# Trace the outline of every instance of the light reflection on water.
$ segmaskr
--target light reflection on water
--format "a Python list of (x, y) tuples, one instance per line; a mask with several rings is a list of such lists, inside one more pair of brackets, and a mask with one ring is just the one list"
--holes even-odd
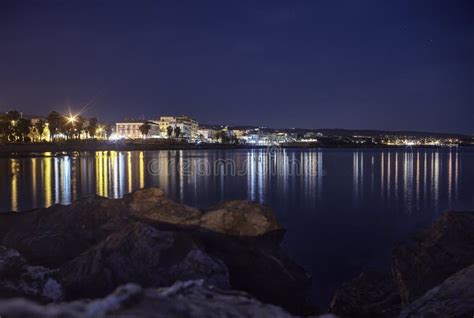
[[(367, 199), (377, 198), (382, 203), (404, 204), (407, 212), (417, 211), (427, 201), (431, 202), (436, 210), (440, 199), (450, 202), (458, 200), (460, 165), (462, 159), (472, 160), (472, 154), (456, 151), (416, 149), (412, 151), (352, 151), (352, 171), (347, 170), (347, 152), (326, 150), (304, 151), (285, 150), (281, 153), (272, 155), (260, 150), (226, 152), (216, 151), (106, 152), (86, 153), (76, 156), (54, 156), (48, 152), (39, 157), (0, 159), (3, 173), (0, 177), (2, 203), (0, 207), (2, 211), (17, 211), (60, 204), (68, 204), (81, 197), (95, 195), (118, 198), (134, 190), (148, 186), (160, 186), (168, 193), (182, 202), (191, 201), (203, 206), (199, 196), (203, 194), (214, 196), (215, 201), (226, 199), (228, 190), (238, 184), (238, 197), (265, 203), (269, 193), (289, 194), (296, 181), (306, 200), (323, 200), (323, 189), (326, 182), (332, 183), (331, 177), (352, 177), (351, 201), (356, 206)], [(235, 161), (234, 174), (244, 171), (246, 175), (232, 175), (224, 164), (210, 170), (209, 175), (199, 175), (196, 161), (205, 159), (211, 162), (222, 159)], [(154, 175), (147, 171), (148, 163), (152, 160), (158, 161), (159, 173)], [(300, 176), (292, 173), (295, 162), (300, 163)], [(310, 166), (317, 167), (314, 174), (304, 174)], [(208, 193), (211, 185), (213, 193)]]
[[(274, 209), (282, 223), (288, 230), (284, 244), (295, 259), (313, 272), (315, 284), (315, 297), (323, 303), (341, 282), (351, 278), (364, 269), (386, 265), (391, 247), (397, 242), (408, 237), (417, 228), (427, 224), (442, 211), (450, 208), (474, 209), (474, 151), (467, 149), (347, 150), (327, 149), (303, 150), (285, 149), (280, 152), (271, 154), (264, 150), (228, 150), (134, 151), (124, 152), (108, 151), (56, 156), (48, 152), (35, 157), (0, 158), (0, 211), (22, 211), (37, 207), (46, 207), (55, 204), (68, 204), (82, 197), (94, 195), (118, 198), (134, 190), (148, 186), (159, 186), (174, 199), (193, 206), (207, 207), (225, 199), (244, 199), (266, 203)], [(230, 174), (224, 164), (214, 168), (213, 163), (233, 161), (235, 172)], [(206, 173), (201, 173), (199, 163), (208, 162), (212, 168)], [(150, 173), (150, 162), (154, 162), (155, 171)]]

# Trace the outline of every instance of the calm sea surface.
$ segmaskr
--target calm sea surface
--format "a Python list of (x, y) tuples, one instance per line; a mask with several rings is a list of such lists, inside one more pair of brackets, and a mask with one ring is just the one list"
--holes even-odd
[(351, 150), (328, 149), (320, 150), (200, 150), (133, 152), (94, 152), (71, 155), (38, 154), (34, 157), (0, 158), (0, 211), (22, 211), (54, 204), (66, 204), (85, 196), (98, 195), (116, 198), (137, 189), (150, 186), (159, 186), (175, 200), (205, 209), (222, 200), (243, 199), (265, 203), (271, 206), (288, 232), (284, 244), (291, 256), (314, 275), (314, 298), (318, 304), (326, 304), (334, 290), (342, 283), (366, 269), (380, 268), (388, 264), (391, 248), (398, 242), (409, 237), (414, 230), (429, 223), (445, 209), (474, 209), (474, 150), (461, 149)]

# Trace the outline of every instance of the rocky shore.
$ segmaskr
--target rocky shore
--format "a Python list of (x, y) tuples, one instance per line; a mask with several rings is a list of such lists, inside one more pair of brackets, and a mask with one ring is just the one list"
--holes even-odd
[[(169, 199), (159, 188), (148, 188), (126, 195), (123, 199), (87, 198), (66, 206), (57, 205), (22, 213), (7, 213), (0, 216), (0, 315), (8, 317), (278, 317), (307, 316), (317, 314), (308, 295), (311, 284), (311, 275), (289, 258), (280, 246), (285, 231), (268, 207), (247, 201), (226, 201), (204, 212)], [(345, 284), (337, 291), (328, 311), (339, 317), (471, 317), (474, 310), (474, 212), (446, 212), (431, 226), (417, 233), (411, 241), (401, 244), (394, 249), (391, 269), (384, 272), (367, 272)]]
[[(197, 292), (196, 305), (191, 302), (173, 309), (171, 302), (169, 310), (187, 312), (186, 306), (195, 307), (202, 311), (215, 305), (216, 314), (228, 306), (229, 313), (261, 312), (271, 316), (277, 311), (282, 318), (290, 313), (303, 315), (314, 312), (307, 298), (312, 276), (286, 256), (280, 245), (284, 232), (269, 207), (246, 201), (226, 201), (204, 212), (172, 201), (159, 188), (148, 188), (129, 194), (122, 199), (88, 198), (66, 206), (57, 205), (22, 213), (8, 213), (1, 216), (0, 229), (0, 297), (22, 297), (42, 303), (64, 303), (44, 307), (46, 317), (54, 317), (64, 310), (74, 309), (80, 299), (103, 299), (96, 302), (107, 302), (110, 293), (121, 294), (123, 290), (141, 290), (142, 299), (151, 310), (174, 290), (182, 291), (181, 297), (187, 298)], [(9, 300), (0, 303), (0, 313), (21, 316), (23, 306), (17, 306)], [(24, 314), (28, 315), (42, 308), (37, 306)], [(82, 308), (79, 312), (86, 313), (91, 305)], [(146, 297), (158, 298), (156, 305)], [(234, 311), (232, 302), (239, 305)], [(214, 299), (206, 303), (206, 297)]]
[(472, 317), (474, 313), (474, 212), (456, 212), (452, 211), (443, 213), (432, 225), (416, 233), (411, 240), (403, 243), (393, 249), (391, 267), (385, 272), (373, 272), (363, 273), (358, 277), (344, 284), (336, 293), (330, 306), (330, 312), (342, 317)]

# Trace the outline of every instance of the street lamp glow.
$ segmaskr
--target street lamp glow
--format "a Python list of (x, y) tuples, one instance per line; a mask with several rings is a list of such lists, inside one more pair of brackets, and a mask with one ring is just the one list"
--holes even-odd
[(77, 119), (76, 120), (76, 116), (71, 115), (68, 117), (66, 117), (69, 124), (70, 123), (72, 124), (75, 123)]

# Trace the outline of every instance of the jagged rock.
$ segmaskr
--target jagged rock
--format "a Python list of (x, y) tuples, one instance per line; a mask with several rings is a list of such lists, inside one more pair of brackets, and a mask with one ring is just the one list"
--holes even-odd
[(187, 235), (179, 232), (161, 231), (141, 222), (137, 222), (109, 236), (102, 242), (77, 257), (61, 268), (66, 293), (68, 298), (104, 296), (118, 286), (130, 282), (136, 283), (146, 287), (150, 286), (157, 287), (168, 286), (179, 280), (204, 279), (207, 284), (213, 285), (223, 288), (229, 288), (228, 271), (223, 262), (208, 255)]
[(80, 200), (70, 205), (55, 205), (49, 208), (37, 209), (29, 212), (3, 216), (0, 228), (0, 244), (16, 249), (33, 264), (51, 267), (56, 267), (73, 258), (117, 230), (130, 223), (132, 218), (138, 218), (145, 222), (160, 222), (174, 224), (182, 224), (200, 226), (219, 232), (231, 235), (255, 236), (281, 228), (270, 209), (259, 204), (243, 201), (233, 201), (225, 202), (212, 211), (204, 214), (196, 209), (176, 202), (170, 199), (158, 188), (148, 188), (137, 191), (126, 196), (122, 199), (108, 199), (100, 197), (93, 197)]
[(269, 207), (249, 201), (227, 201), (220, 204), (209, 211), (202, 215), (196, 223), (200, 226), (211, 230), (217, 232), (229, 235), (240, 236), (257, 236), (277, 230), (281, 229), (280, 225)]
[(446, 212), (428, 228), (417, 233), (413, 240), (394, 249), (392, 268), (402, 301), (406, 304), (416, 299), (432, 288), (439, 284), (447, 278), (462, 269), (474, 263), (474, 212)]
[(123, 200), (124, 200), (131, 214), (139, 218), (154, 221), (176, 224), (180, 224), (186, 222), (187, 219), (198, 218), (203, 214), (199, 210), (176, 202), (167, 197), (165, 193), (160, 188), (147, 188), (132, 193), (125, 196)]
[(441, 318), (472, 317), (474, 314), (474, 264), (449, 277), (442, 283), (430, 290), (421, 297), (406, 307), (400, 314), (400, 318), (417, 317), (437, 317)]
[(400, 299), (398, 291), (390, 274), (371, 271), (364, 273), (352, 280), (344, 284), (336, 292), (331, 302), (329, 311), (343, 317), (396, 317), (399, 311)]
[(27, 260), (33, 264), (51, 267), (57, 267), (66, 261), (76, 256), (91, 246), (128, 223), (128, 211), (126, 205), (120, 200), (111, 200), (99, 197), (93, 197), (78, 201), (68, 206), (56, 205), (49, 208), (39, 209), (24, 213), (19, 213), (15, 216), (7, 216), (6, 221), (11, 224), (9, 231), (3, 236), (2, 245), (18, 250)]
[(281, 248), (279, 243), (283, 236), (283, 231), (276, 231), (255, 237), (238, 237), (226, 235), (206, 230), (192, 232), (193, 236), (203, 245), (207, 254), (222, 260), (229, 270), (231, 285), (233, 289), (242, 290), (248, 292), (263, 302), (276, 304), (295, 314), (309, 314), (314, 313), (314, 309), (309, 304), (307, 296), (311, 287), (312, 278), (310, 274), (290, 259)]
[(81, 301), (43, 306), (21, 299), (5, 301), (0, 301), (0, 312), (9, 318), (24, 317), (50, 318), (63, 317), (81, 318), (122, 317), (187, 317), (191, 318), (198, 317), (257, 317), (282, 318), (293, 317), (282, 309), (276, 306), (263, 304), (244, 293), (235, 291), (225, 291), (208, 287), (200, 281), (189, 281), (185, 282), (178, 282), (169, 288), (151, 289), (144, 289), (134, 284), (128, 284), (120, 287), (112, 294), (102, 299), (93, 300), (89, 302)]
[(17, 251), (0, 246), (0, 297), (14, 297), (21, 296), (44, 301), (56, 301), (61, 299), (63, 295), (62, 286), (58, 277), (57, 272), (40, 266), (29, 266), (26, 261)]

